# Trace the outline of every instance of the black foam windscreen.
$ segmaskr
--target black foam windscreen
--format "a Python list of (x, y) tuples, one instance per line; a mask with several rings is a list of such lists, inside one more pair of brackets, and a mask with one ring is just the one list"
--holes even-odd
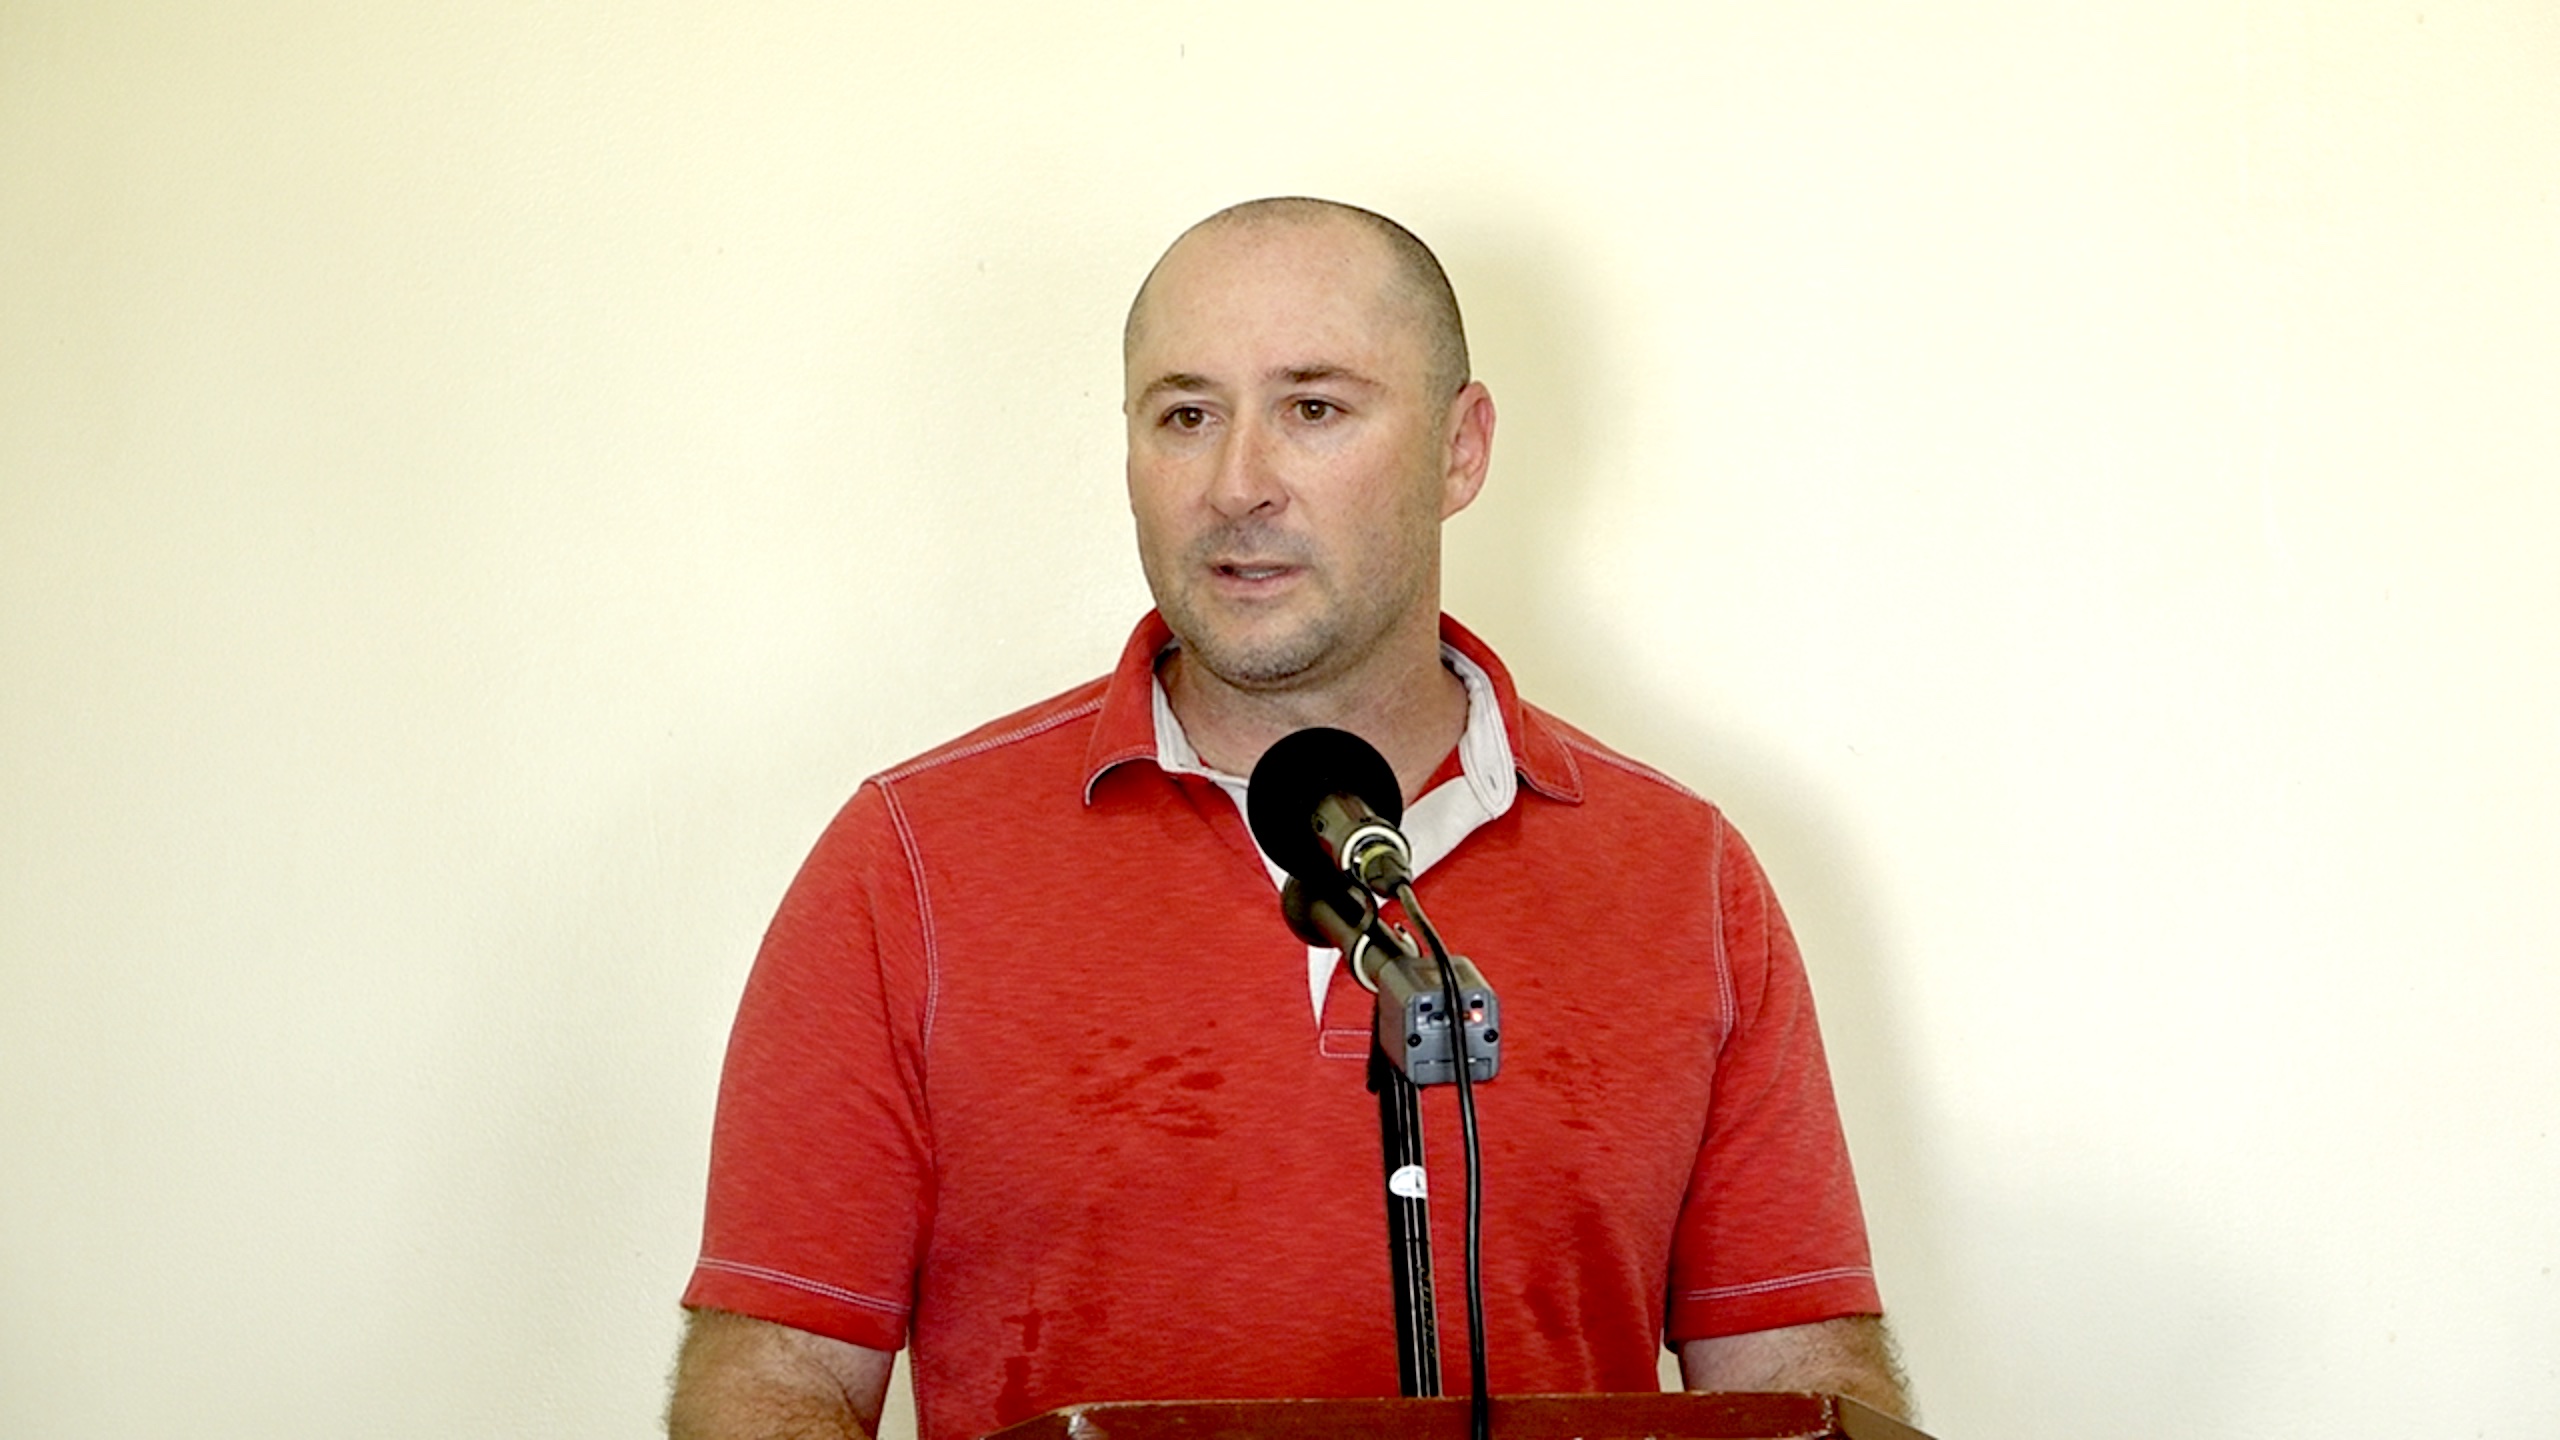
[(1402, 794), (1392, 767), (1374, 747), (1353, 733), (1327, 727), (1309, 727), (1284, 736), (1262, 755), (1249, 780), (1246, 809), (1250, 830), (1265, 853), (1290, 874), (1313, 881), (1328, 879), (1338, 873), (1313, 828), (1316, 808), (1332, 795), (1351, 796), (1392, 826), (1402, 820)]

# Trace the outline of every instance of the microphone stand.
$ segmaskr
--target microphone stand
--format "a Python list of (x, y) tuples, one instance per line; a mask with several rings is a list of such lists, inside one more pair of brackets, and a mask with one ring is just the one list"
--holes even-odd
[[(1389, 1256), (1397, 1338), (1401, 1393), (1407, 1397), (1438, 1397), (1442, 1393), (1423, 1138), (1417, 1088), (1390, 1059), (1373, 1026), (1367, 1086), (1378, 1098), (1385, 1181)], [(1388, 1002), (1382, 992), (1377, 1002), (1381, 1008)]]
[[(1411, 939), (1382, 920), (1368, 886), (1332, 878), (1312, 883), (1293, 877), (1283, 886), (1282, 909), (1291, 929), (1311, 944), (1328, 944), (1340, 951), (1351, 976), (1374, 996), (1367, 1084), (1378, 1103), (1390, 1273), (1401, 1393), (1408, 1398), (1438, 1398), (1442, 1391), (1425, 1150), (1419, 1096), (1421, 1086), (1453, 1079), (1454, 1059), (1447, 1020), (1458, 1012), (1425, 969)], [(1487, 1062), (1487, 1079), (1498, 1064), (1497, 1033), (1487, 1023), (1479, 1055)], [(1470, 964), (1466, 969), (1488, 1010), (1495, 1003)]]
[[(1466, 1284), (1470, 1354), (1470, 1440), (1491, 1440), (1490, 1408), (1479, 1239), (1482, 1215), (1482, 1179), (1473, 1086), (1477, 1054), (1469, 1042), (1469, 1031), (1476, 1030), (1488, 1081), (1499, 1071), (1498, 1001), (1466, 958), (1452, 955), (1423, 911), (1409, 878), (1394, 885), (1395, 896), (1428, 944), (1436, 967), (1463, 1130), (1466, 1173)], [(1382, 1006), (1388, 986), (1379, 989)]]
[(1398, 1340), (1400, 1386), (1407, 1397), (1436, 1397), (1442, 1393), (1432, 1267), (1427, 1175), (1418, 1092), (1423, 1085), (1456, 1083), (1467, 1144), (1467, 1251), (1473, 1435), (1486, 1438), (1482, 1294), (1477, 1249), (1481, 1186), (1476, 1147), (1473, 1084), (1498, 1074), (1500, 1058), (1498, 1000), (1470, 960), (1448, 953), (1406, 881), (1396, 884), (1396, 896), (1431, 947), (1427, 961), (1400, 929), (1384, 921), (1366, 884), (1337, 885), (1330, 894), (1312, 892), (1292, 879), (1282, 901), (1293, 928), (1311, 941), (1325, 940), (1341, 949), (1353, 976), (1375, 996), (1368, 1086), (1378, 1098), (1392, 1292)]
[[(1482, 1180), (1473, 1085), (1499, 1068), (1499, 1002), (1470, 961), (1451, 954), (1423, 912), (1412, 886), (1412, 852), (1396, 825), (1402, 816), (1401, 790), (1393, 769), (1370, 743), (1347, 731), (1311, 726), (1282, 737), (1258, 758), (1246, 795), (1246, 819), (1262, 854), (1289, 875), (1281, 901), (1292, 930), (1311, 943), (1340, 947), (1355, 976), (1377, 996), (1368, 1083), (1379, 1101), (1392, 1278), (1397, 1311), (1400, 1381), (1407, 1397), (1436, 1397), (1440, 1389), (1427, 1196), (1417, 1086), (1455, 1081), (1466, 1161), (1466, 1258), (1471, 1384), (1471, 1440), (1490, 1440), (1480, 1259)], [(1430, 947), (1427, 961), (1411, 940), (1379, 918), (1379, 896), (1391, 894)]]

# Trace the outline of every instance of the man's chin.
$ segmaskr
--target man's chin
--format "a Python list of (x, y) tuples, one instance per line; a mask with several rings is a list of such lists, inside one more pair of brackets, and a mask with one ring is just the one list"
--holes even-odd
[(1287, 690), (1302, 682), (1314, 669), (1317, 656), (1290, 652), (1198, 653), (1193, 656), (1202, 669), (1232, 688), (1249, 691), (1266, 692)]
[(1265, 692), (1291, 689), (1317, 670), (1331, 647), (1329, 636), (1307, 632), (1254, 636), (1206, 632), (1181, 637), (1186, 659), (1228, 687), (1248, 691)]

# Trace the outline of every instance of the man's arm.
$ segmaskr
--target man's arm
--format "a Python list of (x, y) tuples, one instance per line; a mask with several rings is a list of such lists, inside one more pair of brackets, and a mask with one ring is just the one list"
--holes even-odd
[(877, 1430), (895, 1355), (721, 1310), (690, 1310), (667, 1417), (669, 1440), (870, 1440)]
[(1679, 1349), (1683, 1381), (1690, 1390), (1813, 1391), (1845, 1395), (1901, 1420), (1910, 1418), (1907, 1388), (1893, 1343), (1880, 1316), (1851, 1316), (1816, 1323), (1684, 1342)]

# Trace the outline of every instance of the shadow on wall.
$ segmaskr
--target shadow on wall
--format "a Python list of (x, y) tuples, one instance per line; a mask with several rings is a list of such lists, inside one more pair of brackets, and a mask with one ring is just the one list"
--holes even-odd
[[(1547, 659), (1572, 637), (1553, 614), (1560, 540), (1576, 531), (1575, 519), (1589, 508), (1589, 424), (1598, 404), (1591, 331), (1575, 319), (1588, 308), (1572, 289), (1574, 264), (1551, 239), (1508, 223), (1449, 237), (1443, 249), (1463, 259), (1458, 277), (1475, 371), (1493, 390), (1498, 416), (1491, 474), (1474, 507), (1451, 522), (1446, 538), (1445, 587), (1451, 612), (1490, 641), (1520, 670), (1515, 651)], [(1553, 673), (1544, 663), (1525, 668)]]
[(1924, 982), (1893, 954), (1872, 904), (1877, 879), (1849, 842), (1851, 828), (1779, 754), (1744, 749), (1665, 681), (1676, 656), (1634, 654), (1623, 623), (1573, 609), (1591, 589), (1567, 581), (1577, 536), (1626, 489), (1622, 481), (1594, 472), (1596, 428), (1620, 401), (1605, 392), (1615, 367), (1599, 354), (1575, 276), (1593, 257), (1509, 223), (1452, 241), (1465, 260), (1464, 292), (1478, 372), (1495, 388), (1499, 417), (1493, 475), (1475, 511), (1453, 524), (1448, 543), (1449, 608), (1504, 653), (1530, 698), (1715, 800), (1743, 825), (1804, 939), (1887, 1297), (1915, 1363), (1915, 1384), (1924, 1405), (1932, 1388), (1925, 1359), (1989, 1354), (1987, 1333), (1945, 1301), (1977, 1289), (1960, 1283), (1947, 1250), (1943, 1177), (1932, 1163), (1892, 992)]
[[(2022, 1163), (2020, 1183), (1971, 1207), (1966, 1234), (1999, 1237), (1997, 1247), (1946, 1257), (1958, 1280), (1947, 1296), (1966, 1314), (1982, 1316), (1961, 1348), (1947, 1348), (1928, 1388), (1940, 1396), (1939, 1435), (1982, 1434), (1993, 1416), (2031, 1414), (2052, 1417), (2054, 1430), (2090, 1440), (2128, 1440), (2159, 1435), (2230, 1435), (2262, 1430), (2272, 1417), (2262, 1381), (2283, 1363), (2270, 1349), (2272, 1336), (2303, 1333), (2317, 1323), (2305, 1316), (2276, 1314), (2286, 1290), (2264, 1265), (2228, 1252), (2212, 1231), (2175, 1229), (2165, 1218), (2093, 1209), (2089, 1184), (2036, 1183)], [(2103, 1350), (2107, 1363), (2091, 1365), (2091, 1351)], [(2056, 1378), (2068, 1376), (2077, 1388), (2059, 1389)]]

